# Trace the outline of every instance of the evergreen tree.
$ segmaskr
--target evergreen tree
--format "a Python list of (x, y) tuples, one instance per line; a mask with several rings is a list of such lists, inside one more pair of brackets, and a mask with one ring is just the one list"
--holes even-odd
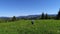
[(42, 13), (41, 18), (42, 19), (44, 19), (44, 13)]
[(46, 12), (45, 19), (48, 19), (48, 14)]
[(59, 11), (56, 17), (58, 19), (60, 19), (60, 8)]
[(14, 15), (12, 18), (12, 21), (15, 21), (16, 19), (16, 17)]

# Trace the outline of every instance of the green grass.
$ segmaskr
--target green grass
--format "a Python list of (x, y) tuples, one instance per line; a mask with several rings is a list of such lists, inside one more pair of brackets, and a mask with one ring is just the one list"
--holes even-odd
[(20, 21), (10, 22), (4, 23), (0, 23), (0, 34), (60, 34), (60, 20), (35, 20), (35, 22), (32, 26), (31, 21), (32, 20), (18, 20)]

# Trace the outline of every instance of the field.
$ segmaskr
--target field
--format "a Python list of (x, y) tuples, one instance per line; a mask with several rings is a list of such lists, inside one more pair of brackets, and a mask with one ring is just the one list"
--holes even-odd
[(31, 21), (32, 20), (18, 20), (20, 21), (10, 22), (4, 23), (0, 23), (0, 34), (60, 34), (60, 20), (35, 20), (35, 22), (32, 26)]

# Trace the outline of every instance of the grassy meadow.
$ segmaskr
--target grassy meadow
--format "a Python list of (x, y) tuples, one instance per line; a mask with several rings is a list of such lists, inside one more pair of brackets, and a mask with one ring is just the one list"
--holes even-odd
[(0, 34), (60, 34), (60, 20), (35, 20), (35, 22), (32, 26), (31, 21), (32, 20), (18, 20), (20, 21), (10, 22), (4, 23), (0, 23)]

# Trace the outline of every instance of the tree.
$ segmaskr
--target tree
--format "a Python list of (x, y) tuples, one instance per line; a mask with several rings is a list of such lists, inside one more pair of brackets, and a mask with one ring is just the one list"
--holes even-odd
[(42, 13), (41, 18), (42, 19), (44, 19), (44, 13)]
[(14, 15), (12, 18), (12, 21), (15, 21), (16, 19), (16, 17)]
[(48, 14), (46, 12), (45, 19), (48, 19)]
[(56, 19), (60, 19), (60, 8), (59, 11), (56, 17)]

